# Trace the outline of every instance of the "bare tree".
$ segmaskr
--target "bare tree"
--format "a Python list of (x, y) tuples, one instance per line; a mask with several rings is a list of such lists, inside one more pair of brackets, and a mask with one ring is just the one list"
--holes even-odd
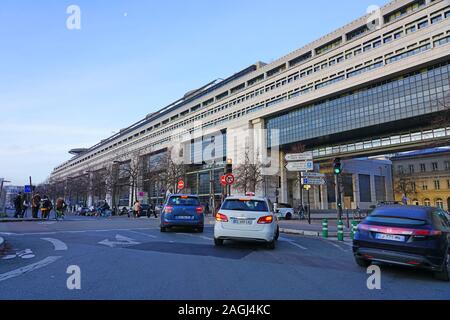
[(161, 160), (164, 165), (165, 170), (159, 173), (158, 178), (165, 186), (165, 190), (172, 190), (172, 192), (178, 191), (178, 182), (185, 177), (186, 171), (186, 167), (183, 161), (178, 161), (172, 158), (172, 149), (168, 149), (166, 154)]
[(253, 160), (249, 149), (247, 147), (244, 156), (244, 161), (240, 164), (233, 170), (235, 174), (236, 180), (234, 185), (237, 190), (244, 193), (249, 192), (256, 192), (257, 187), (264, 181), (263, 170), (264, 165), (262, 163), (259, 159), (258, 152)]
[(414, 181), (411, 177), (411, 176), (407, 175), (404, 173), (398, 173), (395, 179), (394, 191), (398, 194), (400, 194), (404, 197), (408, 198), (409, 195), (416, 194), (415, 185)]

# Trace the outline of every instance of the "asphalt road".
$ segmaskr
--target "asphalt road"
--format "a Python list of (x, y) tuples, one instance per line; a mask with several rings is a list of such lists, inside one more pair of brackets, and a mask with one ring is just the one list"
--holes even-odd
[[(117, 218), (107, 219), (70, 217), (65, 221), (6, 223), (0, 224), (0, 233), (8, 242), (9, 250), (0, 260), (0, 299), (67, 299), (202, 300), (250, 300), (361, 299), (450, 299), (450, 283), (435, 280), (429, 272), (382, 265), (381, 290), (369, 290), (366, 283), (369, 275), (354, 263), (351, 251), (351, 244), (317, 238), (282, 235), (275, 250), (267, 250), (263, 245), (226, 242), (226, 246), (218, 248), (213, 246), (213, 225), (207, 225), (203, 234), (182, 230), (160, 234), (157, 220), (144, 218), (139, 219)], [(69, 290), (66, 283), (70, 274), (66, 273), (68, 266), (77, 265), (81, 271), (81, 290)]]

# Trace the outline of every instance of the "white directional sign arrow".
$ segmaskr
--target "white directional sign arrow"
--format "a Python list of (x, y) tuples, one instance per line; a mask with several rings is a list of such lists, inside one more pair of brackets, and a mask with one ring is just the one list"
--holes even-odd
[(136, 240), (123, 236), (119, 235), (115, 235), (117, 236), (115, 237), (117, 241), (111, 241), (107, 239), (104, 240), (98, 243), (100, 244), (108, 246), (112, 248), (117, 246), (130, 245), (136, 245), (141, 243), (139, 242), (134, 241)]
[(290, 162), (286, 165), (286, 169), (289, 171), (297, 172), (304, 171), (312, 171), (314, 167), (313, 165), (313, 161), (301, 161), (299, 162)]
[(288, 154), (285, 157), (286, 161), (309, 161), (313, 160), (313, 153), (311, 152), (304, 152), (306, 153)]
[(314, 178), (303, 178), (302, 180), (302, 184), (307, 185), (325, 185), (326, 183), (326, 181), (322, 178), (318, 179)]
[(302, 172), (301, 175), (302, 177), (307, 178), (312, 178), (316, 179), (325, 178), (325, 174), (310, 172)]

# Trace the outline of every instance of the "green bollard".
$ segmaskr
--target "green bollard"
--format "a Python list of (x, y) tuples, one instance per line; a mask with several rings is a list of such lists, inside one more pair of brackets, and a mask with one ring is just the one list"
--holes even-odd
[(327, 219), (323, 219), (322, 222), (322, 234), (323, 238), (328, 238), (328, 221)]
[(342, 220), (339, 220), (337, 227), (338, 228), (337, 237), (338, 237), (338, 241), (344, 241), (344, 224)]
[(351, 226), (351, 231), (350, 233), (352, 241), (354, 238), (355, 232), (356, 234), (357, 228), (359, 223), (356, 221), (352, 221)]

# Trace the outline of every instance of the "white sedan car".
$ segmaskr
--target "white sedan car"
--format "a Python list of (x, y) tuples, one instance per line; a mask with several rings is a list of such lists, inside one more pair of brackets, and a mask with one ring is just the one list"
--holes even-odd
[(219, 211), (216, 215), (216, 220), (214, 230), (214, 241), (216, 246), (222, 246), (225, 240), (248, 241), (266, 242), (268, 249), (274, 249), (279, 236), (278, 220), (276, 215), (273, 211), (269, 202), (266, 198), (251, 196), (233, 196), (227, 198), (222, 205)]
[(278, 217), (287, 220), (291, 220), (294, 216), (294, 209), (288, 204), (281, 203), (277, 203), (273, 206), (275, 207), (275, 212), (278, 213)]

